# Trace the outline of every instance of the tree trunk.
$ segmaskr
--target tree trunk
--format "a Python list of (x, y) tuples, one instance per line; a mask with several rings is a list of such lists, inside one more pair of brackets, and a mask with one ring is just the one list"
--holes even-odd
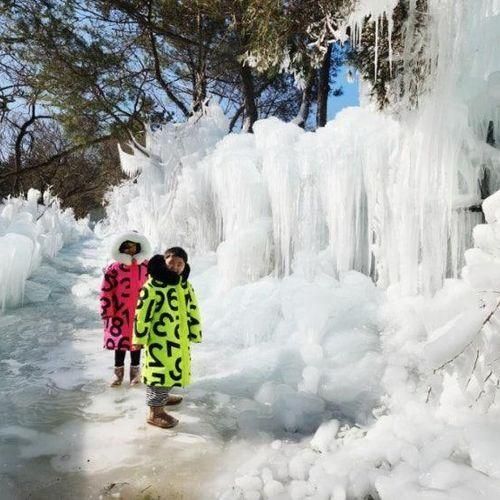
[(250, 66), (244, 65), (240, 69), (240, 73), (242, 84), (242, 88), (244, 100), (244, 107), (245, 117), (243, 125), (243, 131), (253, 133), (253, 125), (258, 118), (258, 113), (255, 98), (255, 93), (253, 77)]
[[(481, 199), (483, 200), (491, 195), (490, 188), (490, 177), (491, 173), (489, 168), (484, 165), (482, 178), (480, 179), (479, 184), (481, 195)], [(494, 123), (491, 119), (488, 124), (488, 127), (486, 141), (491, 147), (496, 147), (495, 140), (495, 136)]]
[(306, 123), (309, 115), (312, 98), (312, 92), (316, 75), (314, 70), (311, 70), (307, 76), (306, 81), (305, 88), (303, 89), (300, 108), (296, 117), (291, 121), (294, 123), (303, 128), (305, 128)]
[(232, 118), (230, 122), (228, 131), (230, 134), (233, 130), (236, 124), (236, 123), (244, 111), (244, 106), (241, 106), (236, 112)]
[[(22, 145), (24, 138), (26, 135), (29, 127), (35, 122), (37, 118), (36, 113), (36, 105), (31, 103), (31, 115), (29, 119), (23, 123), (19, 130), (15, 143), (15, 177), (12, 190), (13, 194), (16, 195), (20, 194), (21, 187), (22, 165)], [(47, 118), (45, 117), (39, 117), (42, 118)]]
[[(483, 200), (490, 196), (490, 169), (485, 165), (483, 169), (483, 175), (479, 181), (479, 185), (481, 194), (481, 199)], [(494, 123), (492, 120), (488, 122), (488, 127), (486, 141), (490, 146), (495, 147)]]
[(186, 118), (190, 116), (189, 110), (187, 108), (180, 98), (176, 96), (165, 79), (164, 78), (162, 73), (160, 59), (157, 47), (155, 36), (153, 32), (150, 32), (149, 36), (153, 58), (155, 74), (157, 80), (160, 85), (166, 93), (169, 98), (180, 110)]
[(317, 110), (316, 121), (317, 127), (322, 127), (326, 125), (327, 119), (327, 107), (330, 88), (330, 80), (331, 54), (333, 45), (331, 43), (328, 47), (319, 70), (318, 81)]
[[(490, 179), (491, 173), (489, 167), (483, 164), (481, 176), (478, 181), (481, 198), (481, 203), (468, 207), (471, 212), (482, 212), (483, 222), (485, 222), (485, 216), (482, 205), (482, 201), (489, 197), (491, 195), (490, 188)], [(489, 121), (488, 126), (486, 139), (486, 143), (495, 148), (494, 121)]]
[(193, 97), (193, 112), (195, 113), (201, 110), (207, 96), (206, 87), (206, 75), (204, 69), (200, 69), (200, 70), (196, 72), (194, 80)]
[(203, 21), (201, 12), (198, 9), (197, 20), (197, 27), (198, 43), (195, 70), (194, 68), (193, 89), (193, 112), (195, 113), (201, 110), (206, 99), (207, 95), (206, 68), (206, 60), (207, 54), (204, 47), (204, 40)]
[(495, 133), (494, 124), (493, 120), (490, 120), (488, 124), (487, 135), (486, 140), (487, 144), (488, 144), (493, 147), (496, 147), (495, 140)]
[(24, 134), (20, 133), (16, 139), (15, 150), (15, 176), (12, 189), (12, 193), (15, 195), (19, 194), (21, 183), (21, 172), (22, 168), (21, 155), (21, 145)]

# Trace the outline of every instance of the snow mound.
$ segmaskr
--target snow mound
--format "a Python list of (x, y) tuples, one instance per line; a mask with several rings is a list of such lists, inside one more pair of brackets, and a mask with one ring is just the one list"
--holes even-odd
[(26, 290), (28, 302), (44, 301), (48, 296), (49, 291), (41, 285), (30, 284), (25, 291), (27, 280), (32, 273), (40, 264), (44, 258), (53, 258), (64, 245), (91, 233), (86, 219), (76, 221), (72, 209), (62, 210), (58, 199), (47, 192), (42, 196), (40, 192), (31, 188), (25, 198), (10, 198), (0, 201), (0, 310), (18, 305), (24, 301)]

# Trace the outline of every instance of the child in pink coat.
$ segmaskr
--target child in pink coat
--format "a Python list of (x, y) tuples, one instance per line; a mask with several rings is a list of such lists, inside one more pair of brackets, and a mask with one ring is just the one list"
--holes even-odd
[(126, 352), (130, 350), (130, 385), (137, 385), (140, 381), (140, 350), (134, 349), (131, 342), (132, 337), (135, 311), (140, 290), (148, 277), (147, 268), (148, 260), (151, 255), (151, 246), (145, 237), (136, 232), (130, 232), (117, 237), (112, 246), (112, 256), (114, 261), (105, 268), (100, 297), (101, 311), (101, 316), (104, 321), (104, 348), (115, 352), (114, 375), (110, 385), (114, 387), (122, 385), (124, 375), (124, 364)]

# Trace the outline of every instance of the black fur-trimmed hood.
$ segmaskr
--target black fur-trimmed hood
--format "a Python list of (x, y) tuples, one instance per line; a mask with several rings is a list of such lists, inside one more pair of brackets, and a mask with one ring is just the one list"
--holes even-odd
[(187, 281), (190, 273), (190, 268), (187, 262), (181, 277), (174, 272), (168, 269), (166, 265), (165, 260), (163, 255), (157, 254), (150, 259), (148, 263), (148, 272), (150, 276), (155, 280), (164, 283), (168, 285), (177, 285), (182, 278), (182, 281)]

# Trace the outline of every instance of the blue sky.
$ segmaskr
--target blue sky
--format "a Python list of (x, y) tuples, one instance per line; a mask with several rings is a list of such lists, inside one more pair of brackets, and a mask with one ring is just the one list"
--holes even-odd
[(328, 104), (328, 120), (332, 120), (339, 111), (346, 107), (359, 105), (359, 83), (357, 78), (353, 83), (349, 83), (346, 78), (349, 67), (346, 66), (341, 69), (337, 84), (342, 86), (343, 91), (343, 95), (338, 97), (330, 96)]

